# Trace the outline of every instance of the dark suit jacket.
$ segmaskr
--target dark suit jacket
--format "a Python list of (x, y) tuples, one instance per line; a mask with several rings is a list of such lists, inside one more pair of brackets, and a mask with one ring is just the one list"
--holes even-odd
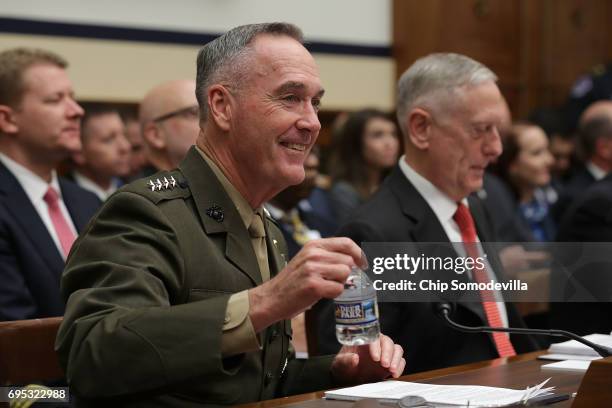
[[(417, 372), (498, 357), (491, 337), (487, 334), (469, 334), (458, 332), (448, 327), (435, 313), (431, 303), (391, 303), (381, 302), (379, 306), (380, 313), (381, 331), (389, 336), (403, 347), (407, 364), (405, 372)], [(359, 244), (366, 242), (449, 242), (446, 234), (433, 211), (397, 166), (385, 181), (378, 192), (360, 208), (347, 224), (340, 228), (338, 235), (350, 237)], [(487, 324), (485, 314), (480, 303), (459, 303), (454, 314), (454, 319), (464, 324), (478, 326)], [(476, 197), (471, 197), (470, 206), (478, 231), (479, 238), (484, 241), (493, 239), (493, 231), (484, 208)], [(535, 345), (530, 338), (517, 336), (510, 339), (519, 353), (534, 350)], [(510, 326), (523, 326), (521, 319), (513, 306), (506, 304)], [(497, 274), (501, 271), (501, 266), (493, 261), (495, 257), (489, 256), (489, 261)]]
[[(66, 313), (58, 334), (56, 346), (71, 389), (79, 399), (77, 406), (122, 407), (178, 406), (182, 407), (239, 404), (331, 386), (329, 358), (300, 361), (293, 359), (289, 347), (291, 335), (290, 321), (280, 321), (258, 334), (263, 349), (226, 357), (221, 355), (221, 342), (227, 304), (231, 295), (263, 283), (248, 232), (235, 206), (212, 171), (198, 152), (193, 147), (177, 170), (158, 173), (151, 178), (138, 180), (124, 187), (107, 200), (99, 213), (76, 243), (62, 279), (62, 294), (68, 298)], [(271, 277), (284, 268), (287, 252), (282, 235), (271, 219), (266, 217), (265, 224)], [(177, 185), (152, 191), (149, 181), (171, 179), (177, 180)]]
[[(64, 265), (64, 261), (45, 226), (28, 197), (12, 173), (0, 162), (0, 283), (0, 320), (18, 320), (62, 315), (64, 311), (64, 303), (60, 295), (60, 278)], [(63, 199), (77, 230), (81, 231), (101, 204), (98, 198), (93, 194), (60, 177), (59, 182)]]
[[(594, 183), (577, 201), (568, 211), (558, 231), (557, 242), (606, 242), (604, 258), (609, 255), (609, 249), (612, 244), (612, 173), (601, 180)], [(562, 292), (556, 293), (556, 298), (571, 299), (575, 292), (574, 284), (596, 295), (612, 299), (612, 279), (610, 275), (612, 262), (604, 263), (599, 262), (589, 263), (582, 254), (578, 244), (569, 248), (564, 247), (557, 258), (559, 265), (552, 270), (551, 283), (553, 288), (557, 285)], [(612, 329), (612, 303), (598, 303), (556, 302), (551, 304), (551, 327), (573, 331), (581, 335), (596, 333), (609, 334)], [(561, 270), (570, 266), (569, 274), (572, 279), (569, 283), (565, 277), (569, 275)], [(582, 266), (575, 265), (576, 261), (582, 262)]]
[(558, 200), (552, 208), (552, 214), (556, 223), (559, 224), (563, 221), (564, 216), (574, 201), (583, 194), (585, 190), (589, 188), (596, 181), (594, 177), (586, 167), (583, 167), (574, 174), (560, 192)]

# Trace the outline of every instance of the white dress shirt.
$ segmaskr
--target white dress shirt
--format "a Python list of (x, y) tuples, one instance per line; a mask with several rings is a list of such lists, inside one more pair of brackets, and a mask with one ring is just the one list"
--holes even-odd
[(607, 174), (607, 172), (598, 166), (594, 163), (590, 161), (588, 161), (585, 165), (588, 171), (589, 171), (596, 181), (598, 181), (604, 178)]
[[(464, 247), (460, 229), (453, 218), (458, 206), (456, 202), (440, 190), (428, 180), (413, 169), (406, 161), (403, 155), (399, 161), (400, 168), (405, 176), (425, 200), (435, 214), (443, 228), (447, 236), (449, 241), (460, 256), (466, 256), (466, 252)], [(501, 315), (503, 326), (508, 328), (508, 320), (506, 308), (500, 292), (493, 291)], [(485, 259), (487, 278), (491, 280), (497, 280), (491, 266), (486, 258)], [(478, 243), (478, 250), (481, 255), (485, 255), (482, 246)], [(461, 202), (469, 208), (468, 200), (465, 197)], [(478, 235), (475, 239), (480, 242)]]
[(97, 184), (89, 178), (77, 171), (73, 172), (75, 182), (81, 187), (93, 193), (103, 202), (112, 194), (118, 189), (119, 185), (119, 181), (115, 178), (112, 179), (110, 185), (108, 189), (104, 189)]
[(46, 227), (56, 246), (61, 256), (65, 259), (64, 253), (58, 236), (49, 215), (47, 204), (43, 198), (49, 187), (53, 187), (57, 192), (59, 197), (58, 203), (61, 211), (69, 226), (74, 235), (79, 236), (69, 213), (64, 203), (56, 171), (52, 170), (51, 182), (50, 184), (28, 169), (0, 152), (0, 160), (16, 178), (30, 200), (36, 211)]

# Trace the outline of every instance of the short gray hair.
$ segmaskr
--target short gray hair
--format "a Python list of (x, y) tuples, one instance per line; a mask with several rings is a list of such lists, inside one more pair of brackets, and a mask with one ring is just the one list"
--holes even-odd
[(270, 23), (251, 24), (236, 27), (202, 47), (197, 57), (196, 96), (200, 109), (200, 118), (205, 121), (208, 110), (206, 92), (211, 85), (225, 81), (232, 81), (234, 85), (238, 87), (242, 76), (246, 75), (247, 69), (244, 57), (248, 54), (249, 46), (258, 35), (265, 34), (290, 37), (303, 44), (303, 34), (300, 28), (290, 23), (276, 22)]
[(464, 86), (475, 85), (488, 81), (497, 81), (497, 76), (488, 68), (482, 64), (466, 56), (453, 53), (434, 53), (419, 59), (403, 73), (398, 82), (397, 109), (397, 118), (403, 133), (407, 134), (404, 128), (405, 116), (412, 108), (419, 104), (427, 105), (431, 101), (432, 97), (442, 91), (449, 93), (456, 89)]

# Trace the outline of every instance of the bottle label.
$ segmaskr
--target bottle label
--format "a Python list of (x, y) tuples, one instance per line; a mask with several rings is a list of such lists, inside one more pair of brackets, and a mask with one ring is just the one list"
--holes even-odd
[(348, 302), (340, 301), (336, 300), (335, 305), (335, 316), (337, 324), (348, 324), (353, 325), (368, 324), (378, 320), (378, 313), (376, 298), (354, 302), (356, 301)]

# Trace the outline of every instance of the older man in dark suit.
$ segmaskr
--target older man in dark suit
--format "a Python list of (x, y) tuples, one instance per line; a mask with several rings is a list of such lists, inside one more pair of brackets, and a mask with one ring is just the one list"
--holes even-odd
[(59, 292), (61, 272), (64, 266), (64, 261), (78, 232), (82, 230), (100, 204), (96, 196), (57, 176), (55, 169), (61, 160), (80, 150), (80, 121), (83, 111), (74, 99), (72, 85), (65, 70), (67, 63), (60, 57), (48, 51), (22, 48), (0, 52), (0, 282), (0, 320), (14, 320), (63, 315), (64, 304)]
[[(483, 256), (478, 242), (496, 239), (488, 215), (476, 196), (470, 196), (482, 187), (485, 167), (501, 153), (500, 128), (508, 119), (507, 106), (496, 84), (496, 76), (485, 66), (467, 57), (455, 54), (433, 54), (416, 61), (399, 79), (397, 116), (405, 138), (405, 154), (376, 194), (358, 210), (349, 222), (340, 229), (338, 235), (352, 238), (356, 242), (445, 242), (471, 244), (457, 245), (459, 255)], [(435, 315), (432, 305), (428, 303), (406, 303), (383, 302), (380, 306), (381, 327), (398, 341), (406, 351), (407, 371), (414, 372), (514, 354), (531, 349), (531, 342), (501, 334), (465, 334), (454, 331)], [(494, 298), (478, 303), (458, 303), (455, 319), (469, 325), (517, 326), (522, 323), (513, 306), (504, 302), (499, 293), (493, 293)], [(484, 269), (470, 271), (471, 280), (497, 280), (502, 267), (491, 258)]]
[(244, 403), (346, 383), (380, 379), (401, 374), (404, 364), (401, 348), (385, 336), (366, 347), (345, 347), (337, 356), (295, 361), (289, 346), (291, 328), (288, 320), (322, 298), (340, 295), (351, 266), (360, 262), (360, 247), (344, 237), (310, 241), (289, 263), (282, 234), (263, 209), (263, 203), (291, 184), (298, 184), (304, 177), (304, 162), (321, 129), (316, 113), (323, 93), (315, 61), (302, 44), (300, 28), (282, 22), (237, 27), (203, 47), (198, 57), (197, 94), (201, 117), (201, 131), (196, 144), (176, 171), (161, 172), (127, 186), (110, 198), (76, 246), (65, 271), (61, 288), (68, 299), (67, 311), (57, 339), (58, 351), (79, 406), (208, 406)]

